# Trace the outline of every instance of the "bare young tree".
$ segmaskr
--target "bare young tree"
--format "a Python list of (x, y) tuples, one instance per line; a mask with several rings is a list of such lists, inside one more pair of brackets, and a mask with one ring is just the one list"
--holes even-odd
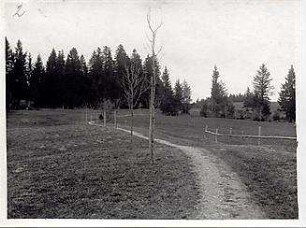
[(122, 78), (121, 83), (128, 105), (131, 117), (130, 121), (131, 143), (133, 142), (133, 125), (134, 109), (138, 103), (139, 100), (142, 94), (148, 90), (148, 86), (147, 88), (145, 81), (147, 79), (143, 76), (141, 71), (142, 69), (141, 63), (137, 62), (137, 59), (132, 58), (129, 64), (126, 68), (124, 73), (124, 77)]
[[(149, 29), (151, 33), (151, 38), (148, 38), (150, 44), (152, 56), (152, 63), (153, 73), (150, 78), (150, 104), (149, 109), (150, 107), (149, 116), (150, 114), (149, 131), (149, 149), (151, 154), (152, 162), (153, 160), (154, 140), (154, 135), (155, 109), (154, 105), (155, 101), (155, 97), (156, 79), (156, 71), (155, 62), (157, 57), (155, 52), (156, 38), (158, 30), (160, 29), (162, 25), (162, 20), (154, 29), (152, 26), (150, 11), (147, 15), (147, 21)], [(161, 48), (160, 50), (157, 52), (160, 52)]]

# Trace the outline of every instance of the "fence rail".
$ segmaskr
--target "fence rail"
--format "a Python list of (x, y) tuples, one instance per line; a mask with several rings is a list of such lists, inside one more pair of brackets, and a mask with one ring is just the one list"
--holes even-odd
[[(243, 130), (239, 130), (231, 128), (211, 128), (207, 125), (205, 125), (202, 132), (203, 136), (207, 138), (205, 134), (212, 135), (215, 142), (232, 143), (239, 143), (246, 144), (244, 143), (259, 144), (257, 145), (267, 143), (269, 139), (271, 144), (271, 140), (283, 140), (296, 141), (297, 137), (290, 136), (270, 135), (262, 135), (262, 127), (258, 125), (258, 131), (257, 129), (258, 134), (248, 134)], [(118, 128), (118, 119), (126, 117), (131, 117), (131, 114), (119, 115), (117, 111), (111, 113), (101, 112), (93, 111), (95, 112), (88, 112), (86, 109), (86, 122), (95, 123), (97, 121), (101, 123), (100, 127), (101, 126), (106, 126), (107, 121), (113, 124), (114, 128)], [(148, 116), (148, 114), (133, 114), (133, 116)], [(102, 119), (99, 118), (102, 113)]]
[[(219, 129), (218, 128), (214, 129), (208, 128), (208, 126), (207, 124), (204, 128), (204, 133), (210, 134), (215, 136), (215, 141), (218, 142), (218, 136), (234, 137), (245, 138), (257, 138), (258, 140), (258, 144), (262, 143), (261, 142), (261, 139), (279, 139), (296, 140), (297, 138), (298, 137), (286, 136), (278, 136), (266, 135), (262, 135), (261, 126), (258, 127), (258, 135), (253, 135), (243, 134), (243, 132), (242, 130), (242, 134), (232, 134), (233, 128), (227, 129), (229, 132), (229, 134), (219, 133)], [(225, 130), (224, 128), (223, 130)]]

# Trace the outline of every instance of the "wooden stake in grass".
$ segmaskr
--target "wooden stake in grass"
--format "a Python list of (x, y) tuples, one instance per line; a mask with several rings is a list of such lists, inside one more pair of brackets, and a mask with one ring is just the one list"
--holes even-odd
[(117, 129), (117, 110), (115, 110), (114, 113), (114, 128)]
[(86, 105), (86, 110), (85, 117), (86, 125), (88, 122), (88, 116), (87, 111), (87, 107)]
[(258, 129), (258, 145), (262, 144), (261, 143), (261, 126), (259, 126)]
[(218, 129), (217, 127), (215, 134), (215, 141), (217, 144), (218, 140)]
[(106, 127), (106, 120), (107, 116), (105, 108), (104, 110), (103, 115), (104, 119), (103, 117), (104, 123), (104, 127)]

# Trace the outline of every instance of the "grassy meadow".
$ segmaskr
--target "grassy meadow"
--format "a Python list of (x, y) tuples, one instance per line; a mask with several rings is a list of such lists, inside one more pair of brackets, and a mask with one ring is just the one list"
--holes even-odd
[(7, 162), (8, 194), (8, 218), (53, 218), (120, 219), (182, 219), (191, 218), (196, 213), (194, 208), (199, 196), (197, 187), (195, 183), (196, 175), (191, 170), (191, 165), (187, 156), (182, 152), (171, 147), (159, 145), (156, 148), (153, 164), (147, 148), (147, 142), (142, 139), (135, 138), (133, 147), (130, 143), (129, 135), (122, 132), (89, 125), (85, 125), (84, 114), (83, 110), (42, 110), (38, 111), (15, 111), (7, 115)]
[[(113, 115), (108, 118), (107, 129), (85, 124), (86, 120), (85, 110), (58, 110), (16, 111), (9, 114), (7, 120), (7, 129), (8, 197), (8, 218), (163, 218), (192, 218), (195, 212), (195, 207), (199, 194), (196, 183), (197, 175), (193, 173), (190, 161), (184, 153), (174, 148), (157, 144), (153, 163), (151, 163), (146, 141), (135, 137), (131, 147), (129, 135), (113, 129)], [(270, 219), (298, 219), (296, 156), (296, 146), (291, 146), (286, 143), (274, 143), (268, 142), (259, 146), (251, 145), (244, 141), (232, 145), (225, 143), (215, 143), (213, 138), (204, 137), (203, 129), (206, 124), (211, 128), (230, 129), (256, 135), (259, 124), (263, 135), (297, 136), (294, 124), (283, 122), (258, 122), (246, 120), (239, 120), (193, 117), (186, 115), (175, 117), (156, 114), (156, 125), (155, 136), (174, 143), (206, 148), (217, 159), (226, 163), (240, 178), (247, 188), (253, 200)], [(149, 121), (146, 110), (137, 110), (134, 122), (135, 130), (147, 135)], [(117, 117), (119, 127), (129, 129), (129, 117)], [(119, 116), (128, 114), (128, 110), (120, 110)], [(95, 114), (94, 119), (99, 121)]]
[[(203, 134), (204, 128), (206, 124), (213, 129), (218, 128), (225, 133), (231, 128), (238, 133), (244, 131), (244, 134), (258, 134), (258, 126), (262, 126), (262, 135), (287, 136), (296, 137), (296, 128), (293, 123), (283, 122), (260, 122), (248, 120), (239, 120), (216, 118), (189, 117), (189, 115), (185, 115), (174, 117), (156, 114), (156, 129), (155, 133), (156, 137), (164, 139), (183, 145), (197, 146), (205, 148), (232, 168), (232, 170), (238, 174), (250, 193), (253, 199), (262, 209), (266, 214), (268, 218), (275, 219), (298, 219), (296, 154), (297, 144), (296, 140), (262, 140), (262, 144), (258, 146), (257, 141), (251, 142), (247, 139), (243, 138), (239, 138), (235, 140), (221, 139), (221, 142), (215, 143), (213, 136), (208, 136)], [(136, 130), (146, 134), (149, 121), (147, 116), (136, 116), (134, 123)], [(125, 117), (118, 121), (123, 126), (128, 128), (129, 121), (129, 117)], [(126, 110), (122, 110), (121, 115), (126, 114)], [(147, 111), (139, 111), (141, 114)]]

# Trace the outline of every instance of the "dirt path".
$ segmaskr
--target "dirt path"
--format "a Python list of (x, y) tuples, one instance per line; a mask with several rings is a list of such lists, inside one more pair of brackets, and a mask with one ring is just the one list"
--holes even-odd
[[(197, 147), (184, 146), (172, 143), (168, 141), (159, 139), (155, 139), (156, 142), (180, 149), (187, 154), (190, 158), (194, 166), (193, 169), (198, 175), (198, 187), (201, 193), (201, 197), (200, 201), (196, 207), (197, 209), (193, 216), (192, 214), (192, 219), (263, 219), (267, 217), (265, 215), (258, 206), (251, 202), (250, 197), (244, 184), (240, 180), (238, 175), (234, 172), (223, 162), (206, 149)], [(142, 134), (134, 131), (134, 135), (147, 140), (148, 138)], [(129, 133), (131, 132), (129, 130), (118, 128), (120, 130)]]

